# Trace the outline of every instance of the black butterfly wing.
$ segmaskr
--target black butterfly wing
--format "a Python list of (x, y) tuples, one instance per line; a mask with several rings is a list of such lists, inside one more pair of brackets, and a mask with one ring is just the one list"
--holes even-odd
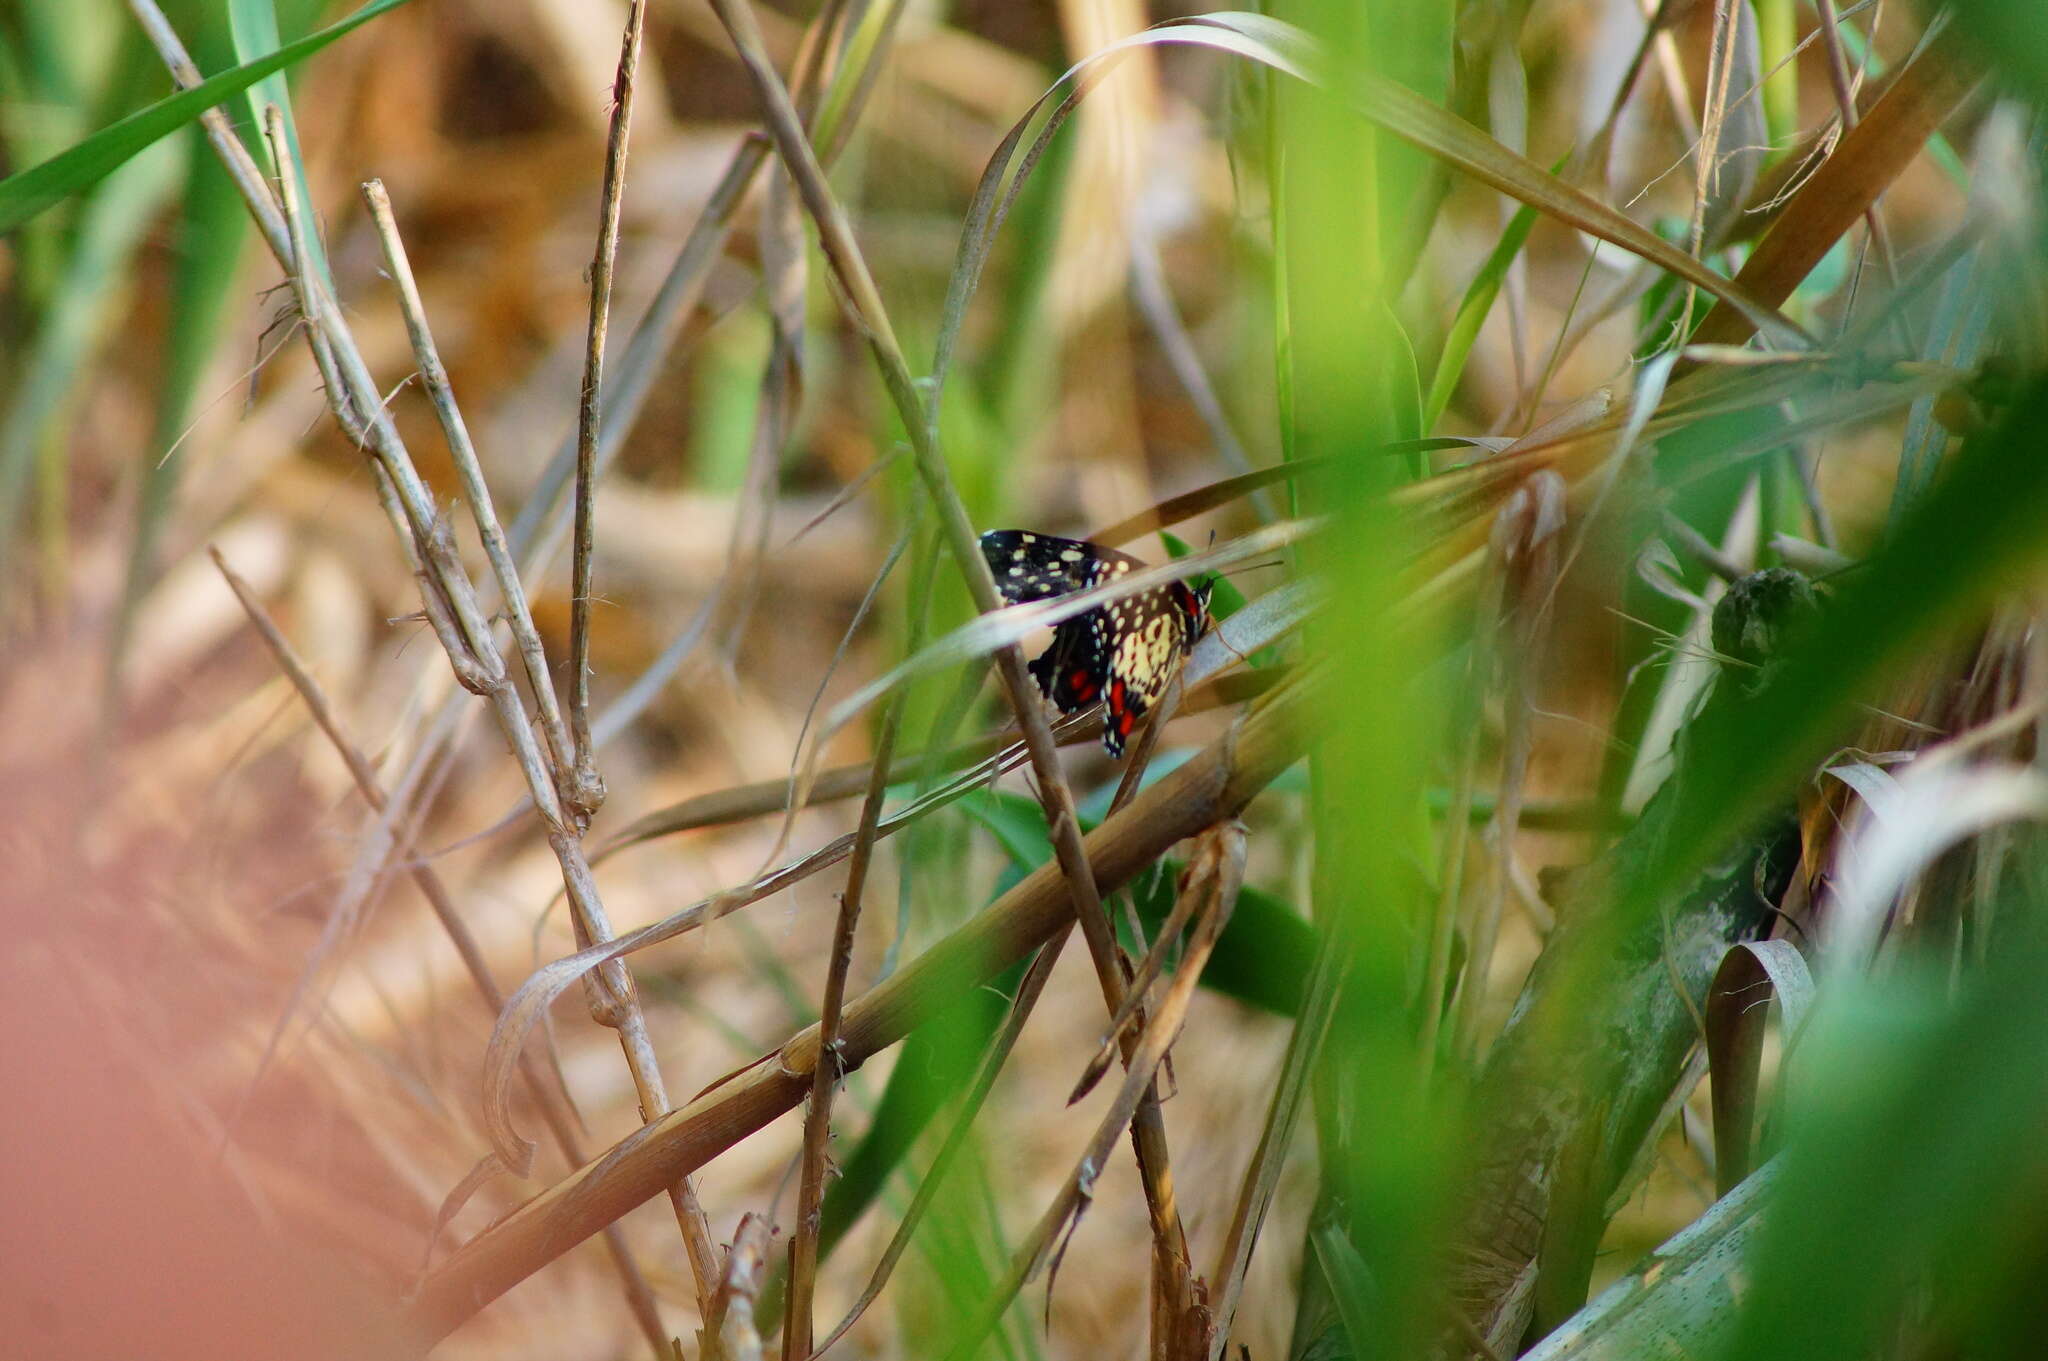
[(1055, 629), (1053, 641), (1028, 667), (1041, 690), (1064, 715), (1101, 703), (1107, 678), (1103, 670), (1099, 645), (1098, 609), (1065, 621)]
[(1103, 697), (1107, 706), (1103, 743), (1112, 757), (1120, 756), (1125, 742), (1161, 696), (1199, 633), (1206, 616), (1195, 593), (1179, 582), (1103, 606), (1106, 619), (1100, 649), (1106, 664)]
[[(1064, 714), (1098, 703), (1108, 705), (1103, 743), (1112, 757), (1120, 756), (1131, 733), (1162, 695), (1177, 666), (1198, 635), (1206, 616), (1206, 600), (1182, 583), (1172, 583), (1095, 609), (1057, 625), (1052, 643), (1029, 666), (1035, 681)], [(996, 530), (983, 534), (979, 542), (1005, 602), (1013, 604), (1056, 598), (1095, 586), (1143, 566), (1139, 559), (1095, 544), (1019, 530)]]
[(1128, 555), (1087, 542), (1019, 530), (992, 530), (981, 535), (980, 546), (1003, 598), (1009, 605), (1049, 599), (1077, 592), (1141, 565)]

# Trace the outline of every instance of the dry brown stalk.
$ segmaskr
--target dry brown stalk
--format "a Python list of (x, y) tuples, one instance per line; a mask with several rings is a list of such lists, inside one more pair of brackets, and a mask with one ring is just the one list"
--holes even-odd
[(428, 325), (418, 287), (398, 230), (389, 198), (380, 180), (365, 181), (362, 192), (378, 233), (388, 273), (398, 291), (424, 391), (434, 406), (501, 596), (511, 636), (518, 649), (541, 722), (542, 731), (557, 770), (567, 769), (573, 755), (549, 673), (544, 649), (478, 457)]
[[(426, 1336), (439, 1337), (570, 1247), (798, 1104), (808, 1091), (819, 1056), (819, 1033), (814, 1026), (790, 1038), (775, 1056), (635, 1134), (508, 1216), (453, 1254), (424, 1287), (413, 1311)], [(1298, 681), (1258, 705), (1232, 729), (1136, 798), (1087, 837), (1085, 846), (1096, 882), (1111, 889), (1123, 884), (1179, 841), (1236, 814), (1303, 751), (1304, 685)], [(843, 1058), (848, 1072), (902, 1038), (965, 988), (982, 983), (1060, 932), (1073, 918), (1072, 900), (1059, 868), (1048, 864), (888, 980), (847, 1006), (842, 1027)]]
[[(1242, 880), (1246, 832), (1241, 824), (1227, 820), (1204, 834), (1182, 878), (1179, 897), (1187, 902), (1186, 914), (1196, 916), (1186, 955), (1160, 1005), (1133, 1046), (1125, 1079), (1074, 1169), (1012, 1259), (1008, 1274), (949, 1350), (950, 1361), (968, 1361), (1020, 1289), (1054, 1260), (1060, 1237), (1075, 1228), (1093, 1195), (1093, 1188), (1126, 1124), (1135, 1117), (1166, 1053), (1179, 1034), (1200, 975), (1234, 907)], [(1171, 1326), (1154, 1334), (1155, 1352), (1181, 1328)], [(1186, 1310), (1176, 1309), (1170, 1317), (1177, 1325)]]
[[(342, 759), (365, 802), (378, 814), (386, 813), (390, 802), (367, 757), (346, 730), (323, 689), (248, 585), (230, 566), (217, 548), (208, 548), (214, 562), (277, 663), (302, 698), (312, 718)], [(431, 863), (414, 859), (408, 870), (459, 955), (480, 1000), (493, 1018), (503, 1008), (505, 1000), (474, 937), (454, 905), (453, 898)], [(606, 1227), (604, 1237), (637, 1323), (657, 1351), (666, 1346), (667, 1337), (651, 1292), (617, 1224)], [(573, 1169), (585, 1160), (571, 1112), (531, 1055), (522, 1055), (521, 1074), (564, 1158)]]
[[(1979, 82), (1953, 26), (1939, 34), (1895, 79), (1860, 122), (1846, 132), (1834, 150), (1799, 189), (1737, 274), (1736, 284), (1772, 305), (1782, 302), (1920, 152), (1927, 140), (1968, 98)], [(1715, 303), (1691, 338), (1695, 344), (1738, 344), (1755, 331), (1750, 318), (1723, 302)]]
[[(350, 440), (368, 453), (387, 507), (398, 511), (398, 537), (415, 552), (426, 611), (462, 685), (486, 698), (524, 777), (563, 876), (577, 929), (586, 940), (610, 939), (612, 931), (588, 864), (575, 818), (556, 793), (566, 774), (550, 771), (475, 590), (455, 549), (453, 535), (384, 407), (383, 397), (341, 313), (317, 271), (298, 267), (309, 255), (306, 224), (299, 220), (297, 186), (288, 181), (276, 199), (224, 117), (207, 123), (212, 140), (296, 290), (316, 363), (321, 367), (332, 414)], [(654, 1119), (670, 1107), (630, 975), (616, 963), (595, 973), (588, 994), (594, 1018), (617, 1031), (646, 1118)], [(672, 1187), (677, 1216), (698, 1274), (705, 1295), (716, 1280), (708, 1229), (688, 1187)], [(133, 7), (176, 77), (184, 81), (196, 70), (153, 0), (132, 0)], [(292, 174), (279, 111), (273, 106), (265, 118), (280, 174)]]
[[(604, 784), (595, 767), (590, 721), (589, 658), (595, 487), (604, 362), (631, 121), (643, 37), (646, 0), (629, 0), (612, 95), (600, 205), (600, 219), (590, 276), (591, 291), (583, 378), (579, 396), (572, 561), (570, 652), (571, 690), (569, 720), (574, 746), (573, 764), (557, 768), (564, 781), (563, 798), (585, 826), (605, 798)], [(698, 1262), (693, 1246), (692, 1265), (699, 1273), (700, 1298), (711, 1283), (710, 1262)]]
[[(1694, 149), (1696, 172), (1689, 237), (1691, 254), (1703, 259), (1705, 252), (1707, 206), (1713, 197), (1721, 168), (1721, 137), (1727, 112), (1730, 81), (1735, 60), (1737, 9), (1729, 0), (1717, 0), (1709, 54), (1708, 83), (1699, 139)], [(1688, 286), (1678, 332), (1681, 336), (1688, 333), (1697, 295), (1696, 287)]]
[(921, 1180), (911, 1203), (861, 1293), (842, 1320), (811, 1355), (813, 1361), (832, 1349), (879, 1297), (965, 1143), (975, 1119), (1039, 999), (1073, 928), (1069, 921), (1039, 950), (1023, 975), (1002, 1027), (984, 1054), (972, 1085), (955, 1113), (953, 1123)]
[[(1843, 132), (1853, 128), (1860, 116), (1856, 106), (1855, 84), (1849, 72), (1846, 51), (1839, 32), (1840, 18), (1834, 0), (1816, 0), (1818, 34), (1826, 59), (1826, 66)], [(1898, 281), (1895, 254), (1877, 205), (1874, 200), (1864, 214), (1871, 242), (1877, 246), (1892, 283), (1895, 287)]]
[[(594, 788), (555, 761), (550, 769), (535, 746), (514, 685), (487, 624), (468, 624), (468, 613), (475, 611), (474, 591), (454, 554), (445, 520), (437, 520), (435, 540), (448, 539), (447, 560), (431, 578), (445, 596), (467, 604), (459, 641), (445, 628), (439, 629), (452, 658), (465, 645), (475, 659), (476, 681), (501, 713), (501, 727), (516, 719), (521, 729), (512, 744), (527, 775), (529, 793), (541, 815), (564, 876), (580, 941), (589, 945), (612, 937), (583, 849), (582, 832), (589, 812), (577, 803)], [(372, 180), (364, 190), (400, 300), (419, 370), (441, 416), (451, 454), (472, 497), (472, 514), (487, 540), (498, 522), (482, 470), (439, 359), (402, 242), (381, 186)], [(618, 1031), (633, 1072), (644, 1116), (654, 1119), (670, 1106), (630, 977), (621, 969), (591, 974), (585, 988), (593, 1019)], [(701, 1301), (709, 1300), (718, 1280), (718, 1262), (707, 1219), (687, 1178), (670, 1190)], [(546, 660), (508, 550), (489, 555), (528, 667), (540, 677), (534, 691), (552, 698)], [(577, 736), (578, 760), (587, 754), (587, 731)], [(424, 594), (432, 618), (434, 592)], [(285, 195), (288, 219), (294, 199)], [(580, 790), (572, 800), (563, 789)]]
[[(846, 986), (866, 881), (877, 836), (905, 706), (904, 692), (897, 692), (888, 705), (878, 737), (836, 922), (820, 1014), (820, 1052), (826, 1059), (815, 1066), (804, 1127), (797, 1221), (790, 1248), (788, 1301), (783, 1324), (783, 1356), (789, 1361), (807, 1356), (812, 1348), (814, 1298), (822, 1208), (828, 1164), (832, 1099), (842, 1072), (838, 1057)], [(911, 652), (920, 644), (936, 563), (936, 545), (928, 543), (919, 550), (921, 587), (911, 608)]]
[[(978, 611), (986, 615), (1002, 606), (994, 581), (937, 442), (935, 415), (917, 389), (877, 289), (844, 212), (831, 191), (799, 115), (766, 50), (752, 8), (742, 0), (713, 0), (713, 5), (756, 89), (765, 119), (787, 169), (818, 230), (822, 248), (840, 284), (840, 298), (852, 322), (866, 338), (908, 434), (917, 468), (936, 509), (945, 541), (965, 579)], [(1120, 1011), (1124, 991), (1121, 959), (1087, 863), (1073, 797), (1061, 767), (1037, 687), (1027, 671), (1021, 649), (1013, 644), (997, 650), (997, 667), (1021, 727), (1047, 817), (1057, 860), (1072, 887), (1077, 915), (1109, 1014)], [(1186, 1267), (1187, 1247), (1173, 1197), (1164, 1131), (1155, 1095), (1141, 1107), (1132, 1129), (1153, 1227), (1162, 1254)]]
[[(910, 1204), (857, 1301), (810, 1357), (819, 1358), (848, 1332), (880, 1294), (951, 1169), (997, 1076), (1002, 1071), (1073, 930), (1071, 920), (1040, 948), (1021, 979), (1003, 1024), (984, 1054), (973, 1082), (954, 1114), (953, 1122), (927, 1169)], [(1169, 694), (1168, 703), (1151, 712), (1111, 804), (1111, 815), (1122, 810), (1136, 793), (1143, 769), (1148, 765), (1173, 694)]]

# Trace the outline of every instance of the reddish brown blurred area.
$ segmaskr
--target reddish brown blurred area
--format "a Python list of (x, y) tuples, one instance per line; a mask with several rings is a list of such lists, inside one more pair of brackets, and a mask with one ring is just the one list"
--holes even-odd
[[(0, 1035), (0, 1090), (8, 1093), (0, 1133), (0, 1332), (10, 1356), (58, 1358), (358, 1358), (399, 1356), (410, 1350), (392, 1320), (390, 1284), (367, 1277), (360, 1251), (345, 1258), (311, 1232), (292, 1201), (300, 1171), (286, 1177), (258, 1153), (209, 1141), (192, 1105), (178, 1098), (178, 1053), (201, 1041), (214, 1005), (196, 971), (143, 950), (123, 948), (117, 923), (75, 924), (72, 914), (95, 915), (76, 882), (58, 885), (12, 876), (0, 891)], [(346, 1205), (347, 1187), (328, 1184), (321, 1198)], [(114, 907), (111, 884), (101, 886), (103, 910)], [(389, 1242), (394, 1254), (418, 1237)]]

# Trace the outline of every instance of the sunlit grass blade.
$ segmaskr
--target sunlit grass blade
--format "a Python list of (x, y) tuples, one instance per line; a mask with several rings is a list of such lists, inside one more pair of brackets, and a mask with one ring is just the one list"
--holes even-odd
[(85, 207), (77, 238), (0, 423), (0, 561), (7, 560), (32, 457), (70, 396), (93, 348), (103, 340), (111, 309), (128, 276), (128, 262), (174, 188), (188, 148), (165, 144), (127, 162), (103, 183)]
[(181, 444), (193, 414), (199, 383), (215, 351), (248, 232), (248, 222), (235, 186), (210, 155), (196, 146), (191, 154), (178, 230), (178, 259), (173, 284), (165, 370), (157, 392), (151, 440), (146, 449), (126, 575), (109, 645), (108, 701), (117, 703), (123, 660), (137, 606), (152, 585), (164, 529), (174, 507), (185, 456)]
[[(273, 172), (300, 197), (299, 213), (307, 223), (319, 221), (308, 193), (308, 180), (302, 154), (287, 80), (282, 69), (263, 76), (244, 93), (250, 112), (250, 127), (263, 127), (264, 110), (272, 105), (282, 110), (284, 138), (291, 162), (289, 175), (280, 174), (280, 167), (272, 167)], [(245, 66), (282, 47), (274, 0), (229, 0), (228, 14), (235, 57)], [(307, 241), (308, 265), (333, 288), (322, 240), (318, 232), (309, 232)]]
[(94, 134), (55, 157), (0, 181), (0, 232), (7, 232), (58, 202), (89, 187), (147, 147), (269, 75), (293, 65), (407, 0), (373, 0), (351, 16), (268, 55), (209, 78), (194, 88), (176, 93)]
[(1422, 415), (1422, 430), (1433, 430), (1453, 396), (1479, 332), (1511, 268), (1527, 240), (1536, 220), (1536, 210), (1526, 203), (1515, 212), (1509, 224), (1468, 287), (1446, 337), (1431, 380)]

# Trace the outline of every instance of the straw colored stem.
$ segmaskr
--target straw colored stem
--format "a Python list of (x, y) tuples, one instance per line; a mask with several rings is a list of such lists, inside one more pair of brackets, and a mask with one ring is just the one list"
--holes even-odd
[[(1846, 52), (1838, 31), (1839, 15), (1834, 0), (1816, 0), (1819, 35), (1825, 56), (1830, 85), (1844, 132), (1854, 127), (1858, 121), (1853, 80), (1849, 71)], [(1865, 211), (1865, 219), (1871, 238), (1886, 266), (1890, 281), (1895, 287), (1898, 281), (1896, 257), (1877, 205), (1874, 201)]]
[[(283, 673), (298, 692), (309, 713), (347, 767), (365, 803), (382, 816), (392, 804), (360, 746), (350, 737), (325, 692), (243, 578), (233, 571), (216, 547), (208, 552)], [(461, 959), (478, 996), (493, 1017), (502, 1009), (505, 1000), (475, 939), (454, 904), (451, 894), (430, 862), (415, 859), (408, 870)], [(631, 1309), (645, 1337), (659, 1350), (668, 1342), (650, 1287), (633, 1258), (618, 1225), (607, 1225), (603, 1235)], [(585, 1161), (570, 1115), (531, 1055), (522, 1057), (522, 1076), (561, 1153), (572, 1168)]]
[(819, 1023), (821, 1061), (814, 1067), (805, 1124), (796, 1229), (791, 1240), (788, 1309), (784, 1325), (783, 1356), (794, 1361), (810, 1354), (821, 1211), (827, 1167), (832, 1100), (841, 1072), (838, 1057), (847, 978), (862, 901), (888, 783), (887, 774), (900, 731), (904, 705), (900, 692), (886, 710), (836, 921)]
[[(251, 211), (275, 247), (270, 223), (282, 219), (283, 259), (298, 294), (317, 360), (326, 349), (329, 404), (342, 428), (369, 452), (403, 513), (404, 528), (417, 548), (429, 617), (445, 628), (448, 621), (434, 607), (445, 604), (460, 639), (441, 633), (459, 680), (487, 697), (544, 822), (564, 880), (579, 934), (589, 940), (609, 939), (612, 932), (581, 847), (580, 835), (570, 826), (528, 722), (525, 707), (509, 677), (449, 532), (383, 405), (381, 394), (321, 278), (292, 266), (307, 255), (304, 223), (296, 219), (296, 186), (288, 185), (273, 201), (261, 175), (232, 174), (244, 152), (216, 143)], [(629, 975), (617, 963), (595, 973), (588, 994), (595, 1018), (617, 1029), (647, 1119), (667, 1113), (668, 1101)], [(717, 1280), (708, 1229), (690, 1186), (671, 1188), (679, 1219), (706, 1299)], [(151, 0), (131, 0), (173, 72), (191, 62)], [(281, 112), (272, 107), (264, 119), (281, 174), (291, 174), (291, 159), (285, 154)]]
[(579, 400), (572, 559), (569, 721), (574, 748), (573, 768), (567, 772), (570, 805), (585, 823), (604, 800), (604, 785), (595, 767), (590, 725), (589, 656), (594, 538), (594, 501), (604, 362), (630, 127), (644, 27), (646, 0), (630, 0), (614, 85), (601, 196), (599, 229), (591, 271), (591, 295), (583, 377)]
[(1155, 1073), (1181, 1029), (1197, 983), (1235, 903), (1243, 872), (1245, 832), (1241, 824), (1225, 823), (1210, 831), (1191, 865), (1181, 896), (1200, 902), (1200, 914), (1183, 961), (1159, 1007), (1131, 1049), (1125, 1079), (1069, 1177), (1013, 1257), (1008, 1273), (947, 1354), (951, 1361), (968, 1361), (1019, 1291), (1052, 1259), (1058, 1236), (1076, 1222), (1093, 1196), (1094, 1186), (1126, 1124), (1133, 1120), (1152, 1089)]
[(1073, 928), (1070, 921), (1039, 949), (1022, 978), (1001, 1029), (982, 1058), (974, 1080), (940, 1148), (927, 1167), (911, 1203), (862, 1292), (843, 1319), (811, 1355), (811, 1361), (822, 1356), (848, 1332), (881, 1293), (966, 1142), (967, 1135), (1037, 1003)]
[(372, 179), (360, 187), (375, 225), (389, 274), (395, 284), (424, 389), (434, 407), (501, 595), (513, 639), (520, 653), (551, 758), (557, 771), (568, 769), (573, 757), (542, 644), (476, 451), (435, 344), (409, 260), (382, 181)]
[[(809, 1090), (821, 1038), (813, 1027), (788, 1039), (774, 1057), (634, 1135), (512, 1213), (460, 1249), (429, 1279), (414, 1306), (414, 1320), (429, 1337), (439, 1337), (564, 1251), (798, 1104)], [(1087, 837), (1086, 849), (1097, 883), (1119, 887), (1177, 842), (1239, 813), (1255, 794), (1301, 756), (1305, 744), (1300, 722), (1312, 709), (1298, 683), (1278, 692), (1209, 746), (1146, 790)], [(1060, 933), (1074, 918), (1072, 887), (1056, 866), (1044, 866), (908, 966), (846, 1007), (841, 1032), (841, 1058), (848, 1072), (899, 1040), (966, 988), (980, 984)]]
[[(917, 469), (937, 510), (945, 541), (964, 577), (977, 609), (985, 615), (1001, 606), (994, 580), (937, 444), (936, 423), (916, 387), (877, 290), (842, 209), (831, 192), (799, 116), (766, 51), (757, 22), (745, 0), (711, 0), (754, 84), (771, 134), (803, 202), (817, 225), (821, 245), (839, 283), (853, 322), (864, 333), (909, 436)], [(1095, 884), (1090, 877), (1072, 794), (1060, 765), (1035, 682), (1029, 677), (1020, 648), (1012, 644), (996, 652), (997, 667), (1021, 726), (1046, 812), (1058, 863), (1072, 888), (1079, 920), (1110, 1015), (1121, 1009), (1124, 991), (1121, 961)], [(1178, 1260), (1186, 1262), (1185, 1238), (1174, 1205), (1163, 1128), (1155, 1098), (1142, 1108), (1132, 1126), (1155, 1232)]]

